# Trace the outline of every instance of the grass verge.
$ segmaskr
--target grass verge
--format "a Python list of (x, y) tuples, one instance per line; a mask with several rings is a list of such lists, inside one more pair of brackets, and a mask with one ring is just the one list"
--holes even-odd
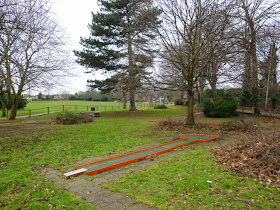
[(32, 118), (24, 123), (12, 124), (0, 124), (0, 209), (45, 209), (51, 207), (73, 209), (94, 209), (94, 207), (72, 194), (65, 191), (59, 186), (52, 183), (46, 180), (33, 170), (36, 168), (48, 166), (57, 169), (63, 169), (63, 166), (75, 163), (82, 159), (97, 156), (102, 156), (110, 153), (114, 153), (118, 154), (126, 148), (151, 142), (160, 142), (166, 140), (166, 136), (172, 136), (171, 132), (154, 131), (146, 120), (152, 119), (165, 118), (178, 114), (182, 114), (183, 110), (172, 111), (148, 110), (149, 111), (125, 112), (127, 111), (119, 112), (116, 111), (102, 112), (102, 118), (96, 118), (95, 122), (87, 124), (71, 125), (61, 125), (47, 124), (46, 121), (51, 119), (46, 116)]
[(156, 206), (160, 209), (234, 209), (254, 208), (275, 209), (280, 206), (280, 199), (279, 190), (269, 185), (261, 184), (256, 180), (227, 171), (225, 166), (215, 163), (213, 157), (210, 153), (210, 147), (204, 146), (193, 146), (192, 149), (181, 150), (176, 157), (161, 162), (154, 166), (153, 168), (131, 176), (127, 175), (120, 182), (111, 182), (104, 185), (111, 190), (121, 192), (127, 195), (135, 197), (140, 201), (152, 206)]

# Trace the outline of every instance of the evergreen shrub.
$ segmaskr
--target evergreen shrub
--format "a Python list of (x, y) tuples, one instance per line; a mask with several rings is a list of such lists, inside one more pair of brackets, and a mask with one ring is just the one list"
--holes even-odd
[(182, 99), (178, 98), (176, 100), (175, 98), (174, 104), (177, 105), (183, 105), (184, 103)]
[(223, 118), (237, 115), (236, 109), (238, 108), (238, 101), (233, 98), (234, 97), (227, 96), (223, 96), (214, 101), (210, 99), (209, 98), (204, 100), (203, 107), (203, 111), (205, 116), (210, 117), (216, 117)]
[[(21, 95), (18, 102), (18, 110), (24, 109), (25, 108), (27, 104), (27, 100), (23, 98), (23, 96)], [(6, 94), (4, 99), (5, 103), (6, 109), (10, 110), (12, 108), (12, 104), (7, 94)], [(2, 109), (2, 105), (0, 102), (0, 109)]]

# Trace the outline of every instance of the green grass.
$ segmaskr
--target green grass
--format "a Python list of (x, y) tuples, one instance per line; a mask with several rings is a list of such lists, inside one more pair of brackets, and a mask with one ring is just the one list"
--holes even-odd
[[(30, 115), (29, 114), (29, 113), (34, 114), (48, 112), (59, 112), (64, 110), (73, 111), (90, 111), (92, 106), (94, 106), (97, 112), (98, 111), (107, 111), (122, 110), (123, 103), (119, 102), (107, 102), (85, 101), (74, 101), (70, 100), (68, 101), (28, 101), (27, 106), (22, 110), (18, 110), (17, 115), (18, 116)], [(146, 108), (150, 105), (147, 103), (142, 103), (138, 102), (140, 103), (136, 103), (137, 108), (141, 109), (142, 108)], [(128, 103), (126, 111), (130, 108)]]
[(125, 176), (120, 182), (114, 182), (104, 185), (111, 190), (121, 192), (127, 195), (135, 197), (140, 201), (148, 204), (152, 206), (156, 206), (160, 209), (235, 209), (253, 208), (274, 209), (280, 206), (280, 197), (279, 190), (268, 186), (264, 186), (253, 179), (237, 175), (227, 171), (223, 165), (215, 163), (210, 153), (209, 147), (201, 146), (196, 146), (192, 149), (188, 149), (186, 153), (179, 154), (175, 157), (161, 162), (156, 165), (151, 169), (139, 173), (131, 176)]
[[(22, 119), (26, 121), (34, 121), (35, 123), (30, 122), (15, 124), (0, 124), (0, 209), (49, 209), (48, 204), (55, 205), (58, 210), (64, 207), (68, 209), (94, 209), (94, 207), (72, 194), (63, 190), (60, 186), (48, 181), (35, 171), (34, 168), (47, 166), (59, 170), (64, 174), (64, 166), (72, 165), (85, 158), (105, 156), (110, 153), (122, 154), (125, 149), (152, 142), (161, 143), (166, 142), (175, 137), (185, 134), (171, 131), (165, 131), (153, 129), (156, 124), (147, 122), (147, 120), (154, 120), (167, 119), (183, 113), (186, 108), (175, 110), (171, 108), (166, 110), (157, 110), (151, 109), (144, 111), (133, 112), (112, 110), (103, 111), (100, 118), (96, 118), (94, 123), (75, 125), (60, 125), (46, 124), (45, 120), (50, 120), (55, 114)], [(105, 185), (112, 190), (122, 192), (150, 205), (157, 206), (161, 209), (189, 209), (244, 208), (248, 207), (270, 209), (277, 208), (280, 204), (279, 191), (268, 185), (263, 186), (256, 180), (238, 175), (227, 171), (224, 166), (215, 163), (210, 152), (211, 147), (219, 144), (214, 142), (209, 144), (195, 145), (190, 148), (185, 148), (176, 156), (157, 164), (152, 168), (133, 175), (128, 175), (118, 182), (113, 182)], [(46, 104), (36, 102), (31, 106), (35, 108)], [(213, 182), (208, 184), (207, 180)]]
[[(69, 209), (92, 209), (93, 207), (70, 193), (64, 191), (58, 186), (46, 180), (33, 170), (34, 167), (39, 167), (46, 166), (57, 169), (61, 169), (66, 165), (73, 164), (85, 158), (107, 155), (109, 153), (113, 153), (120, 154), (124, 149), (151, 142), (160, 142), (166, 140), (167, 136), (172, 136), (171, 132), (162, 132), (153, 130), (147, 120), (151, 119), (166, 118), (175, 114), (182, 114), (182, 110), (175, 111), (167, 110), (161, 111), (157, 110), (137, 111), (137, 117), (132, 117), (136, 114), (129, 112), (123, 112), (127, 117), (109, 117), (111, 116), (118, 115), (119, 111), (102, 112), (103, 118), (96, 118), (95, 123), (65, 126), (65, 125), (38, 124), (1, 124), (0, 131), (4, 131), (13, 134), (15, 129), (25, 131), (25, 135), (20, 135), (20, 131), (16, 136), (6, 137), (2, 132), (0, 140), (0, 163), (1, 167), (0, 172), (0, 208), (13, 209), (21, 208), (26, 209), (47, 209), (49, 204), (54, 204), (59, 208), (65, 206)], [(38, 119), (35, 117), (30, 120)], [(31, 131), (27, 132), (28, 128)]]

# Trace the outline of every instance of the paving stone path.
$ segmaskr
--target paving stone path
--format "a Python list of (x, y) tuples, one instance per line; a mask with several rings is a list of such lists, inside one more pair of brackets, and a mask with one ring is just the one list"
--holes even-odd
[[(100, 173), (89, 176), (84, 174), (74, 177), (68, 179), (64, 177), (63, 173), (68, 172), (74, 170), (74, 166), (89, 162), (98, 160), (114, 156), (119, 154), (113, 154), (105, 157), (101, 157), (89, 158), (82, 161), (78, 162), (74, 165), (67, 166), (63, 171), (53, 169), (49, 168), (40, 169), (38, 172), (49, 180), (61, 186), (66, 190), (73, 193), (78, 196), (82, 197), (86, 201), (92, 204), (96, 207), (101, 209), (108, 210), (119, 210), (123, 209), (128, 210), (150, 210), (157, 209), (156, 207), (152, 207), (138, 201), (136, 199), (117, 192), (113, 192), (101, 186), (103, 183), (120, 180), (122, 176), (135, 174), (136, 173), (148, 169), (152, 167), (156, 164), (178, 154), (187, 154), (190, 149), (196, 145), (192, 145), (186, 147), (175, 150), (158, 156), (154, 158), (149, 159), (133, 163), (117, 168)], [(146, 148), (157, 145), (156, 143), (151, 143), (140, 146), (135, 147), (122, 152), (122, 154)], [(206, 144), (212, 144), (210, 142)]]
[[(56, 113), (59, 111), (55, 111), (51, 112), (48, 113), (46, 112), (43, 113), (33, 114), (32, 113), (31, 117), (39, 116), (48, 115), (49, 113)], [(24, 118), (28, 118), (31, 116), (27, 115), (24, 115), (26, 116), (17, 116), (16, 119)], [(7, 117), (3, 118), (0, 118), (0, 120), (5, 119), (7, 119)]]
[(136, 209), (134, 210), (149, 209), (157, 209), (148, 206), (142, 203), (136, 201), (136, 199), (132, 198), (120, 193), (112, 192), (100, 186), (101, 183), (105, 182), (106, 179), (103, 180), (99, 179), (98, 182), (88, 180), (83, 177), (77, 177), (69, 179), (62, 177), (62, 172), (57, 170), (49, 169), (45, 169), (40, 172), (49, 180), (59, 185), (60, 185), (66, 190), (73, 193), (78, 196), (82, 197), (86, 201), (92, 204), (96, 207), (106, 210), (115, 210), (124, 209), (131, 210)]
[[(157, 163), (164, 160), (176, 155), (179, 153), (187, 153), (187, 149), (186, 148), (180, 149), (166, 153), (155, 158), (150, 159), (141, 161), (117, 168), (100, 173), (95, 175), (89, 176), (83, 174), (79, 176), (69, 178), (69, 179), (63, 176), (63, 173), (68, 172), (74, 170), (74, 166), (85, 163), (117, 155), (117, 154), (106, 156), (108, 157), (98, 157), (86, 159), (75, 164), (65, 167), (65, 170), (62, 171), (49, 168), (40, 169), (38, 172), (47, 179), (61, 186), (66, 190), (76, 195), (82, 197), (86, 201), (101, 209), (108, 210), (119, 210), (123, 209), (130, 210), (150, 210), (157, 209), (156, 207), (152, 207), (138, 201), (136, 199), (117, 192), (112, 192), (102, 186), (103, 183), (120, 180), (123, 175), (129, 174), (133, 174), (146, 169), (153, 167)], [(133, 148), (122, 152), (122, 154), (157, 145), (156, 143), (144, 144), (146, 145), (138, 146)]]

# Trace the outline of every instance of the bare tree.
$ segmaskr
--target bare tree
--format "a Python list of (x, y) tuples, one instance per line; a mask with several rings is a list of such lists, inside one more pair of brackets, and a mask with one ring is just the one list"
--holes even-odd
[(275, 24), (273, 28), (268, 28), (268, 30), (262, 30), (263, 38), (259, 40), (257, 48), (259, 60), (260, 80), (260, 92), (262, 100), (262, 106), (263, 104), (267, 110), (270, 98), (277, 97), (277, 85), (278, 87), (277, 80), (277, 68), (279, 61), (280, 36), (279, 25)]
[[(154, 74), (152, 80), (153, 78), (154, 89), (159, 90), (163, 90), (180, 91), (183, 99), (184, 90), (185, 91), (187, 87), (186, 82), (186, 81), (180, 71), (171, 64), (168, 60), (164, 59), (162, 59), (159, 64), (159, 68)], [(167, 55), (166, 55), (164, 56), (169, 56)]]
[[(213, 57), (211, 52), (218, 47), (214, 44), (213, 46), (209, 40), (221, 39), (224, 27), (228, 20), (228, 16), (223, 13), (223, 15), (217, 15), (221, 13), (221, 7), (225, 12), (227, 6), (226, 2), (220, 1), (218, 2), (213, 0), (209, 1), (195, 0), (157, 0), (163, 11), (163, 18), (164, 20), (162, 26), (159, 30), (162, 45), (166, 53), (160, 55), (181, 72), (181, 74), (186, 81), (188, 98), (188, 108), (187, 125), (194, 125), (194, 116), (193, 112), (194, 102), (194, 88), (197, 83), (199, 78), (206, 73), (207, 66)], [(212, 41), (215, 43), (218, 41)]]
[(65, 37), (62, 36), (61, 30), (52, 16), (50, 11), (50, 7), (47, 0), (14, 0), (13, 3), (5, 8), (5, 22), (3, 22), (1, 26), (0, 49), (0, 59), (3, 61), (0, 64), (0, 76), (4, 81), (10, 101), (12, 102), (12, 109), (10, 119), (15, 119), (17, 111), (17, 106), (19, 98), (23, 91), (24, 91), (31, 87), (32, 88), (43, 86), (49, 86), (54, 85), (56, 81), (55, 78), (58, 78), (64, 74), (68, 56), (66, 55), (66, 51), (62, 50), (65, 43)]
[(251, 102), (252, 106), (256, 107), (256, 113), (260, 112), (259, 107), (259, 62), (257, 48), (258, 41), (262, 36), (261, 32), (264, 28), (271, 27), (274, 23), (279, 17), (280, 11), (280, 1), (256, 0), (237, 0), (237, 9), (238, 11), (236, 15), (236, 25), (241, 28), (240, 32), (241, 48), (243, 49), (244, 57), (244, 64), (245, 66), (243, 76), (243, 91), (252, 97)]

